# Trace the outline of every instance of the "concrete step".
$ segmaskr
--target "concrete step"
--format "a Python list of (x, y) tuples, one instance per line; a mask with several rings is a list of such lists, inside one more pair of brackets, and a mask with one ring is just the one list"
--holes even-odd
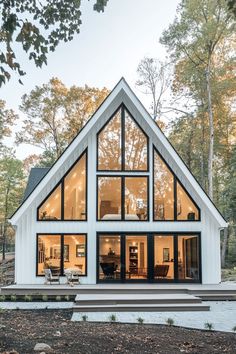
[(210, 311), (210, 306), (203, 304), (181, 304), (177, 303), (167, 304), (142, 304), (136, 303), (134, 304), (126, 304), (104, 305), (83, 305), (85, 306), (75, 305), (73, 308), (73, 312), (79, 312), (83, 313), (90, 312), (169, 312), (190, 311), (188, 312), (197, 311)]
[(110, 294), (104, 293), (106, 294), (78, 294), (75, 299), (75, 304), (80, 306), (97, 305), (97, 306), (104, 305), (132, 304), (136, 303), (141, 305), (142, 304), (174, 304), (178, 303), (185, 304), (201, 303), (201, 299), (195, 296), (186, 294), (134, 294), (136, 295), (130, 294)]
[(202, 300), (207, 301), (236, 301), (236, 294), (232, 294), (224, 293), (220, 294), (208, 293), (200, 294), (196, 293), (194, 296), (198, 297)]

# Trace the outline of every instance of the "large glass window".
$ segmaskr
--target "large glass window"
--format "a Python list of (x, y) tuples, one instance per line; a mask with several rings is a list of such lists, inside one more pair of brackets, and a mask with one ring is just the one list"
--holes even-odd
[(97, 202), (98, 220), (132, 220), (130, 221), (148, 220), (148, 177), (124, 177), (98, 176), (98, 189)]
[(98, 220), (121, 220), (121, 177), (98, 177), (98, 196), (97, 200), (98, 204)]
[(147, 164), (148, 158), (147, 154), (148, 144), (147, 137), (127, 112), (125, 110), (125, 170), (142, 170), (147, 171)]
[[(87, 220), (87, 199), (86, 201), (87, 193), (87, 152), (84, 152), (79, 159), (69, 172), (62, 178), (61, 182), (56, 189), (52, 191), (43, 203), (39, 206), (38, 211), (38, 220), (46, 221), (53, 220)], [(64, 199), (64, 206), (62, 204)]]
[(156, 235), (154, 238), (154, 278), (157, 279), (174, 279), (174, 237), (170, 235)]
[(39, 235), (38, 238), (38, 271), (38, 275), (44, 275), (44, 269), (51, 269), (53, 275), (59, 275), (61, 272), (61, 235)]
[(63, 235), (59, 234), (58, 235), (46, 234), (48, 235), (42, 234), (44, 235), (38, 235), (37, 242), (38, 242), (37, 247), (38, 264), (37, 265), (37, 275), (44, 275), (44, 270), (49, 268), (52, 272), (52, 274), (59, 275), (64, 275), (66, 271), (74, 272), (82, 275), (86, 275), (86, 259), (87, 255), (86, 246), (86, 234)]
[(73, 220), (86, 220), (86, 156), (85, 153), (67, 175), (64, 180), (64, 219)]
[(172, 173), (157, 152), (154, 149), (154, 220), (174, 220), (174, 177)]
[(153, 210), (153, 219), (156, 221), (182, 221), (180, 220), (196, 221), (200, 220), (200, 210), (184, 188), (179, 182), (177, 178), (156, 150), (155, 147), (153, 152), (154, 156), (153, 161), (154, 161), (153, 186), (154, 201)]
[(147, 236), (136, 235), (134, 236), (126, 236), (126, 270), (125, 275), (126, 279), (147, 279), (148, 273), (148, 265), (147, 240)]
[(46, 200), (40, 207), (38, 211), (39, 219), (42, 220), (60, 220), (61, 218), (61, 183), (50, 195)]
[(98, 266), (99, 272), (99, 279), (101, 280), (108, 279), (117, 280), (121, 279), (121, 239), (120, 235), (99, 235), (99, 262)]
[(180, 220), (188, 220), (190, 221), (195, 220), (199, 220), (199, 211), (197, 207), (188, 195), (182, 186), (177, 181), (177, 219)]
[(147, 195), (148, 189), (147, 185), (148, 183), (148, 177), (125, 177), (125, 220), (148, 220), (148, 209), (147, 205), (148, 201)]
[(123, 106), (122, 106), (118, 112), (113, 116), (98, 134), (97, 138), (98, 148), (98, 170), (113, 171), (148, 171), (148, 139), (146, 135)]
[(196, 236), (187, 235), (185, 236), (179, 236), (178, 239), (178, 279), (183, 280), (199, 280), (199, 250), (198, 237)]
[(98, 170), (121, 170), (121, 112), (121, 108), (115, 115), (101, 131), (98, 136)]
[(77, 272), (82, 275), (85, 275), (86, 271), (86, 236), (84, 235), (78, 235), (74, 234), (76, 235), (64, 235), (64, 270)]

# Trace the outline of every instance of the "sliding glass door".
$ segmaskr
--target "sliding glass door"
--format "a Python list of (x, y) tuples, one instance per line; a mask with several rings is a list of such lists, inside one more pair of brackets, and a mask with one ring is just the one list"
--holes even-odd
[(97, 239), (97, 282), (174, 282), (178, 283), (185, 282), (201, 282), (200, 245), (200, 235), (196, 234), (158, 233), (137, 234), (123, 233), (100, 233)]

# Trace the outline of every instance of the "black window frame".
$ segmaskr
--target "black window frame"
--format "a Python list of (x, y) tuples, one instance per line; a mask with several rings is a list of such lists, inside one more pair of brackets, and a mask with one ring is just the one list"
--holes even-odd
[[(96, 179), (96, 221), (99, 222), (149, 222), (150, 220), (150, 209), (149, 182), (149, 175), (142, 175), (144, 174), (139, 175), (125, 174), (127, 175), (113, 174), (108, 175), (106, 174), (97, 174)], [(98, 182), (100, 177), (107, 178), (115, 178), (119, 177), (121, 180), (121, 219), (117, 219), (111, 220), (113, 219), (105, 220), (99, 219), (98, 210), (98, 192), (99, 194)], [(145, 220), (129, 220), (125, 219), (125, 178), (142, 178), (146, 178), (147, 182), (147, 219)]]
[[(153, 145), (153, 158), (152, 156), (153, 164), (153, 169), (152, 184), (153, 204), (153, 222), (201, 222), (201, 210), (197, 204), (189, 193), (176, 175), (170, 166), (160, 153), (156, 147), (157, 146)], [(173, 181), (174, 201), (174, 219), (162, 220), (155, 219), (155, 207), (154, 209), (155, 203), (155, 170), (154, 166), (155, 154), (156, 152), (160, 158), (166, 165), (172, 174), (173, 176)], [(195, 220), (179, 219), (177, 217), (177, 184), (178, 182), (188, 196), (198, 211), (199, 215), (199, 218)]]
[[(145, 132), (143, 129), (123, 103), (122, 103), (98, 132), (96, 138), (96, 169), (98, 173), (103, 172), (109, 173), (112, 172), (116, 173), (123, 172), (131, 173), (138, 172), (136, 173), (143, 172), (149, 172), (150, 167), (149, 158), (150, 158), (149, 137)], [(110, 170), (110, 169), (105, 170), (103, 169), (99, 169), (99, 135), (119, 111), (120, 109), (121, 111), (121, 169)], [(147, 139), (147, 169), (143, 170), (137, 170), (125, 169), (125, 111), (128, 113), (131, 118)]]
[(56, 233), (48, 233), (42, 232), (44, 233), (36, 233), (36, 277), (43, 277), (46, 275), (42, 274), (38, 274), (38, 240), (40, 236), (60, 236), (61, 255), (60, 264), (60, 277), (65, 277), (64, 270), (64, 236), (85, 236), (85, 274), (78, 275), (81, 277), (86, 277), (87, 275), (88, 254), (87, 249), (87, 233), (60, 233), (62, 232)]
[[(71, 222), (75, 221), (76, 222), (87, 222), (88, 220), (88, 148), (86, 148), (80, 155), (78, 158), (67, 171), (56, 185), (51, 191), (43, 200), (37, 208), (37, 212), (36, 217), (37, 221), (44, 222), (61, 222), (59, 221)], [(64, 216), (64, 181), (66, 177), (79, 161), (83, 156), (84, 155), (85, 155), (86, 175), (86, 179), (85, 177), (86, 182), (85, 195), (85, 207), (86, 215), (85, 219), (65, 219)], [(53, 220), (47, 219), (40, 219), (39, 216), (39, 210), (41, 207), (57, 188), (60, 184), (61, 186), (61, 218), (56, 220), (52, 219)]]
[[(129, 231), (111, 232), (107, 231), (103, 232), (98, 230), (96, 238), (96, 280), (97, 284), (102, 283), (169, 283), (173, 284), (174, 283), (178, 284), (187, 283), (193, 283), (202, 284), (202, 262), (201, 239), (201, 232), (187, 231), (179, 231), (181, 232), (173, 231), (166, 232), (150, 231), (145, 231), (139, 232)], [(148, 261), (147, 266), (148, 266), (147, 279), (125, 279), (125, 261), (126, 260), (125, 253), (125, 244), (126, 236), (134, 236), (147, 235), (147, 257)], [(110, 236), (116, 235), (121, 237), (121, 252), (120, 256), (121, 264), (121, 279), (99, 279), (99, 236)], [(198, 279), (180, 279), (178, 276), (178, 236), (197, 236), (198, 240), (198, 265), (199, 275)], [(155, 261), (154, 238), (156, 236), (173, 236), (174, 248), (174, 278), (170, 279), (154, 278), (154, 259)]]

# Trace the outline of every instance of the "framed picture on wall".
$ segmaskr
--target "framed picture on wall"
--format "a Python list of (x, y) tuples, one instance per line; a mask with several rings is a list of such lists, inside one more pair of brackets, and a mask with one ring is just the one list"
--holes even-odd
[(168, 248), (163, 248), (163, 262), (169, 262), (170, 260), (170, 249)]
[(69, 245), (64, 245), (64, 262), (69, 262)]
[(85, 257), (85, 244), (78, 244), (80, 245), (76, 245), (76, 257)]

